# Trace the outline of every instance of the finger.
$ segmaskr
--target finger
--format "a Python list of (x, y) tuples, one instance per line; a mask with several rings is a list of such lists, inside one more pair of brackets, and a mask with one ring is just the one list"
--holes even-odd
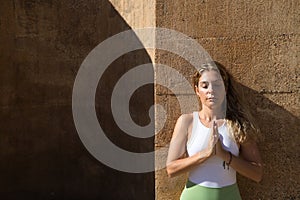
[(214, 128), (216, 132), (218, 127), (217, 124), (217, 123), (218, 122), (214, 121)]
[(216, 155), (216, 146), (214, 146), (213, 150), (213, 154)]
[(213, 141), (215, 145), (218, 139), (216, 134), (214, 134), (214, 140)]
[(213, 131), (214, 135), (217, 135), (218, 137), (218, 131), (216, 122), (214, 120), (213, 125)]

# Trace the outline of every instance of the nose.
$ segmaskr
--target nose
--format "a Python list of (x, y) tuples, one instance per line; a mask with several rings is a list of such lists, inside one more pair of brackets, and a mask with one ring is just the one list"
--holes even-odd
[(214, 90), (212, 84), (209, 84), (208, 88), (208, 92), (211, 93), (213, 93)]

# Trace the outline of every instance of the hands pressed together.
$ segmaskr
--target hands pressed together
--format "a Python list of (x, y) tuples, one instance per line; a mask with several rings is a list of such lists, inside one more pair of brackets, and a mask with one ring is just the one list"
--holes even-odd
[(219, 157), (225, 161), (227, 161), (230, 159), (230, 155), (227, 151), (223, 149), (220, 138), (220, 133), (219, 135), (217, 122), (215, 119), (212, 123), (212, 125), (209, 142), (207, 149), (208, 147), (209, 156), (213, 156), (215, 155)]

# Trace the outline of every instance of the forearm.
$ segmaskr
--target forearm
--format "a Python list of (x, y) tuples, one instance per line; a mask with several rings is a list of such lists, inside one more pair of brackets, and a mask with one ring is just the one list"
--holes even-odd
[(202, 163), (210, 157), (211, 153), (211, 151), (205, 150), (203, 150), (192, 156), (172, 161), (171, 162), (167, 164), (167, 172), (169, 177), (173, 177), (178, 175), (189, 171), (196, 166)]
[[(234, 169), (240, 174), (257, 182), (260, 182), (262, 178), (263, 171), (262, 166), (260, 163), (257, 163), (245, 160), (243, 157), (237, 157), (233, 155), (232, 154), (232, 159), (230, 165), (233, 169)], [(225, 162), (228, 162), (230, 153), (229, 155), (228, 151), (224, 157)]]

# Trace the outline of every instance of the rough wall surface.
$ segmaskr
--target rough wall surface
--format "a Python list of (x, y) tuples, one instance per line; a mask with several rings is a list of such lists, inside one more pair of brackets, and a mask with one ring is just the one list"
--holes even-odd
[[(265, 174), (263, 182), (258, 184), (239, 176), (238, 180), (243, 199), (299, 199), (299, 149), (298, 145), (300, 128), (299, 77), (299, 0), (282, 1), (192, 0), (158, 0), (154, 1), (132, 0), (125, 1), (111, 0), (80, 1), (74, 0), (59, 1), (21, 0), (6, 0), (1, 2), (0, 13), (0, 82), (0, 132), (1, 136), (0, 145), (1, 173), (0, 190), (2, 199), (154, 199), (154, 174), (127, 174), (109, 168), (101, 164), (86, 151), (78, 137), (73, 121), (71, 99), (73, 83), (78, 69), (85, 56), (99, 43), (112, 35), (128, 29), (155, 25), (180, 31), (197, 40), (210, 54), (216, 60), (220, 61), (237, 79), (240, 90), (248, 97), (251, 109), (265, 137), (260, 147), (265, 164)], [(132, 139), (121, 132), (113, 122), (108, 100), (112, 89), (117, 80), (132, 67), (149, 62), (154, 54), (141, 50), (121, 56), (108, 68), (106, 76), (99, 83), (96, 99), (96, 108), (99, 120), (113, 142), (130, 151), (141, 152), (153, 150), (153, 138), (143, 141)], [(175, 95), (167, 88), (155, 86), (155, 102), (164, 105), (168, 114), (168, 119), (163, 130), (155, 137), (155, 148), (169, 144), (176, 118), (181, 115)], [(155, 199), (177, 199), (185, 182), (185, 175), (171, 179), (167, 178), (164, 170), (156, 172)], [(147, 124), (149, 119), (143, 115), (153, 103), (153, 85), (148, 85), (135, 92), (130, 105), (132, 117), (139, 125)], [(190, 80), (191, 66), (184, 60), (168, 52), (157, 50), (154, 58), (155, 62), (171, 66), (178, 70)], [(192, 94), (182, 92), (182, 96), (185, 100), (187, 109), (192, 111), (196, 108), (190, 101)], [(156, 122), (160, 123), (161, 116), (156, 114)], [(101, 116), (108, 116), (103, 121)]]
[[(156, 20), (155, 19), (156, 15), (155, 11), (156, 7), (156, 1), (154, 0), (146, 0), (148, 1), (140, 0), (109, 0), (114, 7), (126, 22), (132, 29), (135, 29), (149, 27), (155, 27)], [(146, 49), (152, 60), (154, 60), (154, 52), (156, 52), (152, 49)], [(153, 43), (155, 42), (154, 40)]]
[[(259, 145), (265, 165), (263, 181), (259, 184), (238, 175), (238, 182), (243, 199), (300, 199), (299, 168), (300, 161), (299, 154), (300, 108), (299, 79), (300, 69), (299, 55), (300, 49), (300, 4), (298, 0), (280, 1), (276, 0), (270, 1), (256, 0), (252, 1), (222, 0), (172, 0), (168, 1), (156, 0), (156, 26), (170, 28), (184, 33), (195, 39), (208, 51), (212, 58), (223, 64), (232, 74), (238, 82), (239, 92), (243, 92), (249, 102), (252, 113), (255, 117), (265, 139)], [(169, 143), (176, 120), (180, 114), (179, 105), (174, 95), (168, 89), (158, 86), (155, 91), (155, 102), (164, 105), (167, 112), (169, 121), (165, 125), (164, 129), (156, 137), (156, 149)], [(161, 170), (156, 173), (156, 199), (163, 200), (178, 199), (186, 179), (185, 175), (171, 179), (167, 178), (165, 170)], [(156, 63), (163, 63), (173, 67), (189, 78), (192, 72), (191, 68), (188, 63), (177, 56), (163, 51), (156, 51)], [(192, 112), (195, 106), (187, 105)], [(188, 101), (191, 94), (185, 94)]]
[(118, 12), (131, 28), (133, 28), (154, 27), (156, 22), (155, 19), (155, 6), (156, 1), (154, 0), (149, 0), (145, 1), (141, 0), (128, 0), (124, 1), (116, 0), (109, 0), (114, 7)]
[[(0, 178), (0, 199), (154, 199), (154, 173), (140, 174), (129, 174), (112, 169), (100, 163), (86, 150), (79, 138), (72, 118), (72, 88), (78, 70), (84, 59), (95, 46), (109, 37), (120, 32), (131, 28), (110, 2), (105, 0), (82, 1), (72, 0), (57, 1), (53, 0), (7, 0), (1, 1), (0, 12), (0, 137)], [(151, 62), (150, 56), (144, 49), (123, 55), (109, 66), (104, 77), (100, 80), (96, 96), (96, 108), (100, 123), (110, 139), (120, 146), (136, 152), (151, 151), (154, 147), (153, 138), (142, 141), (133, 140), (120, 130), (114, 123), (111, 115), (109, 98), (115, 83), (125, 72), (134, 66)], [(144, 112), (153, 102), (153, 86), (149, 85), (135, 92), (131, 100), (130, 108), (134, 119), (140, 124), (144, 124), (149, 120), (148, 112)]]

